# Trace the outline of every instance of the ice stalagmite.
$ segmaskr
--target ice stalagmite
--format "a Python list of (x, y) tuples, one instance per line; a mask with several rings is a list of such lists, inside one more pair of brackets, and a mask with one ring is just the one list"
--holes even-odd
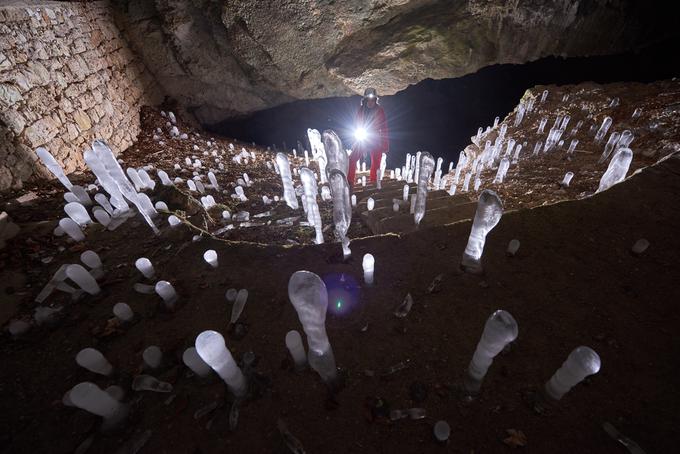
[(483, 380), (495, 356), (503, 350), (507, 344), (515, 340), (518, 334), (518, 327), (517, 323), (510, 313), (503, 310), (496, 310), (487, 320), (481, 338), (474, 353), (473, 357), (468, 367), (464, 382), (465, 389), (471, 394), (475, 394), (479, 392)]
[(100, 388), (95, 384), (90, 382), (83, 382), (72, 388), (69, 394), (70, 401), (77, 407), (99, 416), (103, 418), (102, 430), (106, 431), (113, 428), (125, 418), (128, 408), (112, 397), (105, 391)]
[(297, 271), (289, 279), (288, 292), (291, 302), (295, 308), (306, 335), (309, 349), (308, 354), (308, 360), (310, 367), (316, 371), (329, 386), (333, 386), (337, 379), (337, 370), (332, 349), (326, 333), (325, 322), (328, 303), (328, 294), (324, 282), (315, 274), (308, 271)]
[(606, 144), (603, 152), (598, 161), (599, 164), (605, 162), (618, 142), (621, 134), (617, 132), (613, 132), (610, 137)]
[(347, 153), (343, 148), (342, 142), (336, 133), (332, 130), (325, 130), (322, 135), (327, 160), (326, 171), (330, 175), (331, 170), (336, 169), (342, 172), (343, 175), (347, 176), (349, 168), (349, 157)]
[(560, 185), (563, 188), (569, 187), (570, 182), (572, 179), (574, 175), (573, 172), (567, 172), (564, 176), (564, 177)]
[(285, 339), (285, 343), (294, 361), (296, 371), (297, 370), (301, 370), (305, 368), (307, 364), (307, 360), (302, 339), (300, 333), (296, 330), (291, 330), (286, 334)]
[(484, 190), (480, 195), (476, 212), (467, 245), (465, 249), (461, 263), (461, 267), (466, 271), (471, 273), (478, 274), (482, 272), (481, 259), (487, 234), (497, 225), (501, 218), (503, 211), (503, 206), (501, 200), (495, 192), (488, 190)]
[(349, 248), (349, 241), (346, 236), (351, 222), (352, 214), (352, 207), (350, 195), (349, 186), (345, 176), (339, 169), (332, 169), (329, 174), (333, 207), (333, 219), (335, 227), (335, 231), (342, 244), (344, 258), (351, 256), (351, 251)]
[(502, 158), (496, 175), (494, 180), (493, 181), (494, 184), (498, 184), (502, 183), (504, 179), (510, 164), (510, 163), (507, 157), (503, 157), (505, 158)]
[(307, 201), (307, 210), (309, 223), (314, 226), (316, 234), (315, 240), (316, 244), (322, 244), (324, 241), (322, 229), (320, 213), (317, 202), (317, 196), (318, 192), (316, 180), (312, 171), (306, 167), (300, 168), (300, 178), (302, 182), (304, 190), (304, 196)]
[(96, 295), (100, 293), (101, 289), (92, 275), (82, 266), (78, 264), (71, 264), (66, 269), (66, 273), (67, 277), (77, 284), (84, 291), (91, 295)]
[(598, 190), (595, 192), (601, 192), (622, 181), (625, 177), (629, 169), (633, 156), (632, 151), (628, 148), (622, 148), (613, 156), (607, 169), (601, 178)]
[(433, 158), (429, 153), (425, 152), (420, 155), (420, 160), (418, 176), (418, 181), (415, 210), (414, 213), (414, 218), (416, 225), (419, 225), (425, 214), (426, 206), (426, 202), (428, 189), (427, 185), (430, 177), (434, 169), (435, 163)]
[(288, 206), (293, 209), (298, 209), (299, 207), (293, 184), (290, 170), (290, 166), (287, 155), (283, 153), (277, 153), (276, 157), (276, 161), (282, 180), (284, 192), (284, 198)]
[(604, 137), (607, 133), (612, 123), (612, 118), (610, 117), (605, 117), (600, 127), (595, 136), (595, 142), (600, 142)]
[(551, 378), (545, 385), (544, 390), (548, 397), (555, 401), (560, 400), (570, 389), (583, 380), (587, 376), (595, 374), (600, 370), (601, 362), (599, 355), (587, 346), (580, 346), (571, 352), (567, 359)]
[(247, 392), (247, 383), (245, 377), (233, 358), (232, 354), (226, 346), (223, 336), (215, 331), (210, 330), (200, 333), (195, 342), (195, 347), (201, 359), (211, 367), (225, 382), (232, 393), (238, 398), (244, 397)]
[[(97, 177), (104, 188), (111, 196), (111, 202), (114, 206), (118, 207), (123, 196), (136, 205), (137, 209), (151, 227), (155, 234), (159, 234), (160, 232), (153, 222), (151, 218), (157, 214), (152, 204), (148, 207), (144, 200), (140, 199), (139, 195), (125, 175), (122, 169), (110, 149), (105, 142), (97, 140), (93, 144), (92, 150), (87, 150), (84, 154), (85, 161), (93, 172)], [(121, 205), (127, 206), (123, 199)]]
[(319, 166), (320, 182), (323, 184), (327, 182), (327, 176), (326, 169), (328, 162), (328, 157), (326, 153), (324, 144), (322, 143), (321, 134), (315, 129), (308, 129), (307, 132), (313, 157), (313, 159), (317, 161)]
[(62, 167), (48, 150), (42, 147), (36, 149), (37, 156), (39, 157), (41, 161), (54, 176), (70, 191), (73, 185), (65, 174)]

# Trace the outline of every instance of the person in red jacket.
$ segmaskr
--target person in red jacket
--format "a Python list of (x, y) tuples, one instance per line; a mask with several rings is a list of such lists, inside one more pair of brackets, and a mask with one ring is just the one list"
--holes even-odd
[(384, 110), (378, 103), (377, 91), (373, 88), (367, 88), (365, 92), (355, 119), (355, 140), (349, 160), (348, 182), (351, 188), (355, 182), (356, 163), (368, 154), (371, 158), (370, 177), (370, 182), (376, 182), (381, 162), (382, 154), (388, 152), (389, 148), (388, 129), (386, 117)]

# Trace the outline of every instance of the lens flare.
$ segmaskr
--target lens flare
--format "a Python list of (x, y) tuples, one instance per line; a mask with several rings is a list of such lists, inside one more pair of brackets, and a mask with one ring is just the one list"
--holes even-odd
[(357, 141), (363, 141), (367, 138), (368, 134), (365, 128), (361, 127), (360, 127), (355, 130), (355, 134), (354, 134)]
[(359, 295), (360, 287), (355, 278), (350, 275), (343, 273), (333, 273), (323, 277), (323, 280), (326, 285), (328, 291), (329, 301), (328, 311), (334, 315), (342, 317), (352, 314), (355, 310), (359, 302)]

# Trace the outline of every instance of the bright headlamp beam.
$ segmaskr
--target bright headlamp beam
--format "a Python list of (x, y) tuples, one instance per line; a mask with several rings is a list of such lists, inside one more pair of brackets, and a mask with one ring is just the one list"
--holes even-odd
[(361, 127), (360, 127), (356, 129), (354, 134), (357, 141), (362, 141), (366, 139), (367, 137), (367, 132), (365, 128)]

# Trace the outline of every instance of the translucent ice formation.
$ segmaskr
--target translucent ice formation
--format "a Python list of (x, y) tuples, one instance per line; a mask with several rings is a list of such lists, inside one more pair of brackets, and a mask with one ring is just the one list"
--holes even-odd
[(306, 167), (300, 168), (300, 178), (302, 182), (307, 203), (308, 221), (314, 226), (316, 235), (315, 242), (317, 244), (322, 244), (324, 240), (322, 228), (322, 223), (316, 197), (318, 193), (316, 180), (312, 171)]
[(217, 254), (215, 250), (210, 249), (204, 252), (203, 257), (206, 263), (207, 263), (213, 268), (217, 268), (218, 266), (218, 258)]
[(81, 261), (89, 268), (90, 268), (90, 272), (95, 279), (101, 278), (104, 274), (102, 261), (97, 253), (91, 250), (87, 250), (82, 253), (80, 257)]
[(564, 177), (561, 183), (560, 182), (560, 186), (564, 188), (569, 187), (570, 182), (572, 179), (574, 175), (573, 172), (567, 172), (564, 176)]
[(607, 169), (601, 178), (598, 190), (595, 192), (601, 192), (620, 182), (625, 178), (631, 163), (633, 156), (632, 151), (628, 148), (621, 148), (614, 156), (611, 160)]
[(126, 173), (132, 182), (138, 192), (146, 188), (145, 184), (142, 180), (138, 172), (135, 168), (127, 168)]
[(296, 310), (301, 323), (306, 334), (309, 349), (308, 356), (309, 365), (317, 372), (326, 383), (332, 386), (337, 379), (337, 370), (332, 349), (327, 336), (325, 326), (325, 321), (328, 303), (328, 294), (324, 282), (315, 274), (308, 271), (297, 271), (290, 278), (288, 288), (289, 297)]
[(122, 322), (128, 322), (133, 320), (134, 314), (132, 310), (128, 304), (120, 302), (114, 305), (113, 310), (114, 315)]
[(158, 176), (164, 186), (172, 186), (173, 184), (172, 179), (171, 181), (166, 171), (160, 170), (158, 170), (157, 173)]
[(498, 184), (502, 183), (505, 177), (507, 171), (510, 165), (510, 162), (507, 157), (505, 157), (501, 159), (497, 173), (494, 180), (493, 181), (494, 184)]
[(71, 264), (66, 269), (66, 273), (67, 277), (77, 284), (80, 288), (89, 294), (94, 295), (98, 294), (101, 290), (95, 279), (85, 268), (78, 264)]
[(420, 155), (420, 161), (418, 177), (418, 182), (414, 215), (415, 224), (419, 225), (425, 214), (428, 189), (427, 185), (434, 168), (435, 163), (433, 158), (430, 153), (425, 152)]
[(471, 273), (482, 273), (481, 259), (487, 234), (498, 224), (503, 212), (503, 206), (501, 200), (495, 192), (488, 190), (484, 190), (480, 195), (476, 212), (468, 241), (462, 260), (461, 265), (464, 270)]
[(295, 366), (296, 370), (300, 370), (305, 368), (307, 364), (307, 360), (305, 351), (304, 347), (300, 333), (296, 330), (291, 330), (286, 334), (285, 339), (285, 343), (293, 359)]
[(472, 176), (472, 172), (471, 171), (467, 171), (465, 175), (464, 180), (462, 187), (462, 192), (467, 192), (469, 189), (469, 183)]
[(638, 255), (639, 255), (646, 251), (650, 244), (648, 240), (643, 238), (636, 241), (631, 250), (632, 250), (633, 254)]
[(613, 132), (610, 136), (605, 146), (605, 148), (601, 156), (598, 161), (598, 163), (602, 163), (606, 161), (606, 160), (610, 155), (614, 148), (618, 142), (621, 134), (617, 132)]
[(483, 332), (472, 359), (468, 367), (466, 376), (464, 381), (464, 385), (467, 391), (472, 394), (478, 393), (481, 387), (482, 382), (495, 356), (509, 343), (515, 340), (518, 334), (518, 327), (516, 321), (507, 311), (501, 310), (496, 310), (487, 320)]
[(218, 190), (220, 188), (215, 175), (211, 170), (207, 175), (210, 182), (213, 187), (213, 189)]
[(284, 153), (277, 153), (276, 160), (282, 180), (284, 192), (284, 198), (288, 206), (293, 209), (298, 209), (299, 207), (292, 180), (288, 158)]
[(612, 123), (612, 118), (610, 117), (605, 117), (600, 127), (595, 136), (595, 142), (600, 142), (604, 137), (607, 133)]
[(70, 401), (77, 407), (85, 410), (93, 414), (100, 416), (104, 418), (102, 429), (105, 430), (111, 429), (123, 420), (127, 413), (127, 407), (112, 397), (106, 392), (99, 388), (96, 384), (89, 382), (83, 382), (73, 387), (69, 394)]
[(233, 288), (229, 288), (225, 294), (225, 298), (226, 298), (228, 302), (233, 302), (235, 301), (238, 294), (238, 293), (237, 289)]
[(201, 358), (197, 351), (195, 347), (188, 347), (184, 352), (182, 356), (183, 362), (186, 366), (190, 368), (194, 373), (201, 377), (207, 377), (212, 371), (211, 367)]
[(219, 332), (208, 330), (201, 333), (197, 338), (195, 344), (196, 349), (201, 359), (211, 367), (225, 382), (232, 393), (238, 398), (244, 397), (247, 391), (247, 384), (246, 379), (241, 370), (236, 363), (226, 345), (223, 337)]
[(449, 425), (445, 420), (440, 420), (435, 423), (433, 430), (434, 435), (436, 440), (441, 443), (445, 442), (449, 439), (451, 430)]
[(63, 169), (53, 156), (47, 149), (41, 147), (36, 149), (36, 153), (45, 167), (70, 191), (73, 185), (68, 178), (64, 173)]
[(143, 359), (145, 364), (149, 367), (153, 369), (160, 367), (162, 360), (163, 356), (162, 352), (160, 348), (156, 346), (148, 346), (143, 352)]
[(154, 288), (156, 293), (163, 299), (165, 305), (168, 309), (172, 309), (177, 300), (177, 295), (174, 288), (170, 282), (162, 280), (156, 283)]
[(520, 241), (516, 239), (514, 239), (509, 242), (506, 253), (510, 256), (515, 256), (520, 246)]
[(77, 354), (76, 359), (77, 364), (90, 371), (101, 375), (108, 376), (112, 373), (113, 367), (103, 355), (97, 350), (93, 348), (84, 348)]
[(362, 262), (362, 266), (364, 273), (364, 280), (368, 285), (372, 285), (374, 281), (374, 270), (375, 260), (373, 254), (368, 253), (363, 256)]
[[(107, 144), (100, 140), (93, 141), (92, 150), (85, 151), (84, 155), (84, 159), (103, 187), (112, 196), (112, 201), (120, 199), (124, 196), (134, 204), (152, 229), (157, 235), (159, 231), (151, 219), (156, 213), (153, 205), (145, 203), (128, 179)], [(117, 206), (115, 202), (113, 206)]]
[(375, 200), (371, 197), (370, 196), (367, 200), (367, 209), (368, 211), (372, 211), (374, 208), (375, 204)]
[(180, 219), (176, 216), (174, 215), (170, 215), (167, 220), (171, 228), (174, 228), (178, 226), (182, 223)]
[(335, 132), (331, 130), (325, 130), (322, 135), (323, 142), (327, 160), (326, 171), (330, 175), (331, 170), (336, 169), (343, 173), (346, 177), (349, 169), (349, 158), (343, 147), (341, 140)]
[(580, 382), (587, 376), (595, 374), (600, 370), (601, 364), (600, 358), (597, 353), (588, 347), (584, 346), (580, 346), (571, 352), (567, 359), (551, 378), (545, 385), (545, 391), (548, 397), (556, 401), (561, 399), (571, 388)]
[(235, 324), (238, 320), (240, 316), (243, 311), (248, 298), (249, 293), (247, 289), (242, 289), (238, 291), (238, 292), (235, 298), (231, 313), (230, 323)]
[(336, 234), (342, 244), (344, 257), (351, 255), (351, 251), (348, 246), (349, 241), (346, 236), (352, 217), (352, 204), (349, 192), (349, 186), (345, 176), (339, 169), (332, 169), (329, 173), (329, 179), (331, 187), (331, 194), (333, 202), (333, 220)]
[(142, 274), (145, 278), (149, 279), (153, 279), (155, 276), (155, 271), (153, 266), (150, 260), (145, 257), (141, 257), (135, 261), (135, 266)]
[(70, 202), (65, 205), (64, 210), (68, 216), (81, 226), (85, 226), (90, 223), (92, 223), (92, 219), (90, 218), (89, 214), (86, 209), (81, 203), (77, 202)]

